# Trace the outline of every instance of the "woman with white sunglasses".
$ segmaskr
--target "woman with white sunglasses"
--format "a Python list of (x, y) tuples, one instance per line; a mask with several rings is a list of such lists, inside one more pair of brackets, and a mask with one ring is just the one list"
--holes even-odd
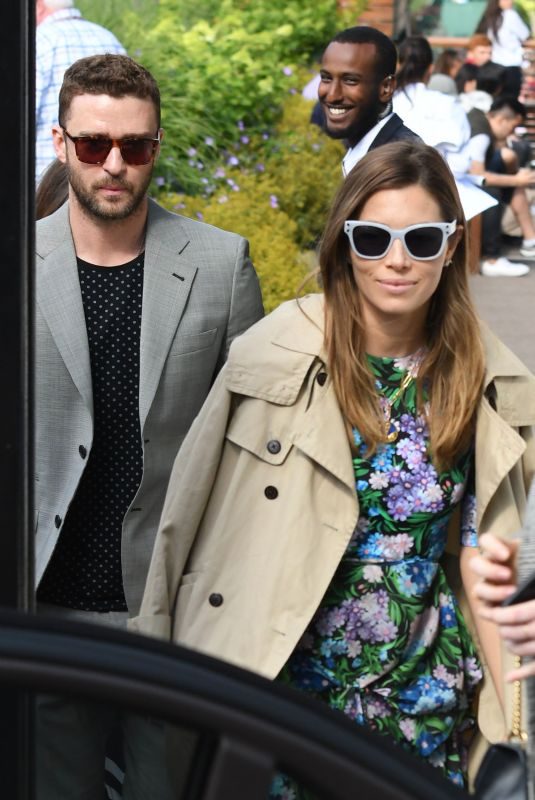
[[(465, 221), (451, 172), (435, 149), (419, 143), (397, 142), (368, 153), (347, 178), (334, 201), (319, 252), (322, 291), (285, 304), (234, 342), (228, 361), (177, 457), (166, 499), (141, 612), (131, 628), (173, 640), (293, 686), (393, 740), (459, 785), (467, 784), (467, 754), (479, 731), (492, 741), (502, 737), (506, 727), (500, 643), (496, 630), (474, 615), (485, 661), (492, 668), (483, 681), (482, 662), (465, 619), (453, 590), (471, 597), (475, 574), (466, 567), (477, 548), (478, 532), (496, 525), (505, 537), (519, 528), (526, 483), (535, 467), (531, 426), (535, 421), (535, 382), (527, 369), (477, 320), (468, 292)], [(282, 774), (273, 785), (272, 797), (308, 797)], [(481, 722), (476, 724), (476, 696), (483, 682)], [(450, 552), (451, 577), (445, 577), (446, 549)]]

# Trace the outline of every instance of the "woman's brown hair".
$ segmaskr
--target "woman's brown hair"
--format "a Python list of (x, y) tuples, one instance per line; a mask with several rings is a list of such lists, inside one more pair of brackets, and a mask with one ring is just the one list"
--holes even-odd
[(453, 177), (444, 160), (434, 148), (411, 140), (384, 145), (368, 153), (349, 174), (334, 200), (320, 247), (320, 268), (325, 298), (325, 340), (330, 370), (340, 407), (349, 425), (357, 428), (372, 453), (384, 439), (383, 421), (373, 377), (366, 358), (364, 333), (358, 292), (350, 259), (349, 243), (344, 231), (344, 220), (357, 219), (367, 200), (377, 192), (419, 185), (431, 195), (440, 207), (444, 221), (456, 220), (462, 231), (450, 265), (443, 268), (439, 284), (431, 300), (426, 323), (426, 352), (417, 377), (418, 409), (424, 414), (423, 386), (426, 386), (428, 405), (425, 410), (430, 432), (430, 446), (433, 459), (439, 470), (448, 467), (469, 446), (473, 431), (476, 407), (482, 391), (484, 371), (484, 358), (477, 317), (470, 298), (467, 273), (466, 223)]

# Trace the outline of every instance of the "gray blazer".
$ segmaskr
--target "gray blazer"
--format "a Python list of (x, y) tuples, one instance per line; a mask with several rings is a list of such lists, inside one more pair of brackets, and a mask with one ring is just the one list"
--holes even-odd
[[(227, 355), (231, 341), (263, 315), (262, 299), (257, 278), (248, 256), (248, 243), (242, 237), (168, 212), (150, 200), (146, 241), (140, 349), (139, 415), (143, 445), (143, 476), (138, 492), (124, 518), (122, 536), (122, 564), (125, 595), (130, 615), (138, 613), (166, 488), (175, 455)], [(56, 545), (65, 517), (85, 467), (93, 438), (93, 406), (89, 350), (74, 247), (66, 205), (38, 223), (36, 253), (35, 373), (35, 489), (36, 581), (38, 585)]]

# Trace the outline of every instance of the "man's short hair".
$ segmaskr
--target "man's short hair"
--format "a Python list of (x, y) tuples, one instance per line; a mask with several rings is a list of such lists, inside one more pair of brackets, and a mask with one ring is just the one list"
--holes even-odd
[(505, 67), (499, 64), (489, 61), (484, 64), (479, 68), (477, 76), (477, 89), (484, 91), (493, 96), (497, 96), (501, 93), (505, 77)]
[(376, 76), (379, 82), (389, 75), (394, 75), (396, 70), (397, 60), (397, 52), (395, 46), (389, 37), (373, 27), (365, 26), (355, 26), (344, 30), (335, 35), (329, 44), (335, 43), (346, 44), (371, 44), (375, 46), (376, 52), (376, 58), (375, 65), (377, 73)]
[(470, 51), (478, 47), (488, 47), (492, 46), (492, 42), (488, 36), (482, 33), (476, 33), (470, 37), (468, 42), (467, 49)]
[(116, 98), (128, 96), (151, 100), (155, 108), (158, 128), (160, 127), (161, 112), (160, 107), (160, 94), (158, 86), (151, 73), (128, 56), (119, 54), (105, 54), (85, 57), (76, 61), (66, 70), (59, 96), (59, 121), (61, 126), (65, 127), (71, 103), (75, 96), (86, 94), (98, 95), (103, 94)]
[(489, 113), (494, 115), (499, 113), (507, 117), (512, 118), (519, 115), (522, 119), (525, 119), (527, 111), (525, 105), (512, 95), (502, 95), (502, 96), (495, 98), (490, 108)]
[(477, 80), (480, 68), (474, 64), (468, 63), (464, 63), (458, 71), (454, 79), (456, 84), (458, 93), (463, 93), (465, 90), (465, 84), (469, 81)]

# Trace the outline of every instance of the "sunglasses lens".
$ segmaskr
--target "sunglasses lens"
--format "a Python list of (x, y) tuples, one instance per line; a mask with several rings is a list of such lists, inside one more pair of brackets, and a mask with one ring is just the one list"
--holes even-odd
[[(84, 163), (93, 164), (101, 164), (105, 162), (113, 145), (112, 140), (106, 137), (76, 137), (75, 146), (78, 159)], [(124, 161), (131, 165), (146, 165), (151, 159), (155, 150), (155, 143), (152, 139), (125, 139), (120, 142), (121, 155)]]
[(126, 139), (122, 141), (121, 150), (121, 154), (123, 158), (128, 164), (135, 165), (143, 165), (148, 163), (151, 159), (155, 149), (155, 142), (150, 139)]
[(112, 144), (110, 139), (103, 137), (78, 137), (75, 142), (76, 154), (79, 160), (85, 163), (94, 164), (104, 163), (111, 149)]
[(388, 232), (379, 228), (364, 226), (355, 227), (352, 234), (353, 236), (353, 242), (356, 250), (361, 256), (370, 258), (379, 257), (383, 255), (389, 246), (391, 238)]
[(442, 245), (443, 239), (441, 228), (427, 227), (425, 228), (418, 228), (406, 233), (405, 240), (407, 248), (412, 256), (416, 258), (432, 258), (438, 255)]

